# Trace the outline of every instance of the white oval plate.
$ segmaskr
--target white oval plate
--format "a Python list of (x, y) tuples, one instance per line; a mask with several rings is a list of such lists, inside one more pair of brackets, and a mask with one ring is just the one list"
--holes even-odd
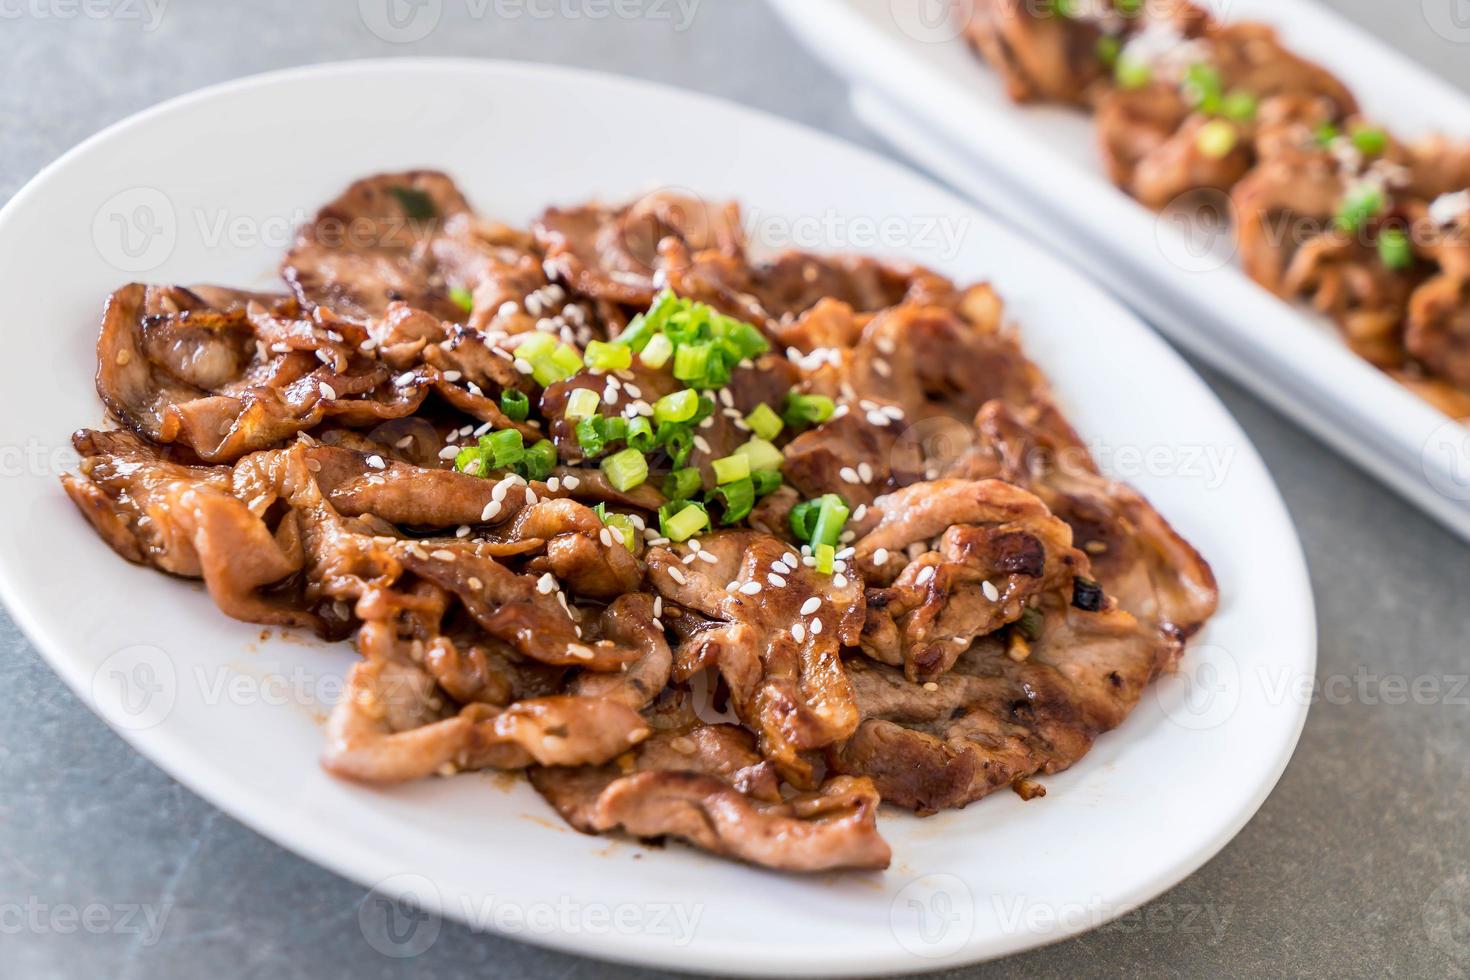
[[(1288, 761), (1307, 712), (1297, 685), (1314, 674), (1316, 621), (1296, 533), (1253, 447), (1210, 392), (1162, 341), (1080, 276), (909, 171), (805, 129), (710, 99), (610, 77), (485, 61), (401, 61), (346, 64), (261, 76), (178, 99), (108, 129), (49, 167), (0, 212), (0, 320), (29, 360), (10, 375), (0, 416), (0, 510), (11, 518), (0, 548), (0, 590), (18, 622), (69, 685), (143, 753), (217, 806), (293, 851), (364, 884), (484, 928), (581, 954), (687, 970), (791, 975), (892, 973), (953, 966), (1031, 948), (1093, 927), (1160, 894), (1212, 857), (1258, 809)], [(883, 252), (933, 264), (962, 279), (993, 279), (1075, 422), (1113, 472), (1136, 483), (1212, 562), (1222, 584), (1223, 609), (1190, 651), (1182, 674), (1160, 683), (1123, 727), (1029, 804), (1008, 793), (925, 820), (886, 811), (881, 822), (896, 854), (888, 873), (797, 878), (743, 867), (676, 846), (654, 850), (568, 831), (524, 782), (480, 774), (377, 791), (330, 778), (317, 767), (322, 719), (352, 655), (348, 647), (273, 636), (223, 617), (198, 587), (127, 564), (110, 552), (65, 499), (55, 477), (72, 462), (65, 434), (103, 417), (92, 383), (94, 338), (102, 298), (128, 279), (266, 286), (293, 227), (358, 175), (418, 165), (449, 170), (483, 214), (523, 223), (548, 203), (632, 196), (659, 184), (741, 199), (766, 244)], [(395, 931), (365, 902), (361, 921), (368, 940), (399, 956), (433, 940), (438, 919)]]

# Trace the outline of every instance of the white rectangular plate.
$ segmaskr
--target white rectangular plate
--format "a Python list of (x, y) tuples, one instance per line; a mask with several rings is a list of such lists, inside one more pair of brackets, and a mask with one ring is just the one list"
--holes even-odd
[[(1451, 529), (1470, 541), (1470, 429), (1442, 415), (1346, 349), (1323, 319), (1256, 286), (1231, 259), (1232, 244), (1153, 213), (1111, 186), (1104, 176), (1089, 118), (1065, 108), (1013, 105), (998, 79), (958, 34), (959, 12), (969, 0), (771, 0), (807, 46), (854, 85), (854, 103), (864, 120), (933, 172), (1083, 268), (1146, 316), (1172, 340), (1236, 378)], [(1403, 135), (1439, 131), (1470, 136), (1470, 99), (1361, 31), (1308, 0), (1216, 0), (1210, 7), (1232, 19), (1258, 19), (1276, 26), (1288, 46), (1332, 69), (1352, 87), (1370, 116), (1386, 119)], [(1435, 27), (1470, 42), (1470, 30), (1448, 21)]]

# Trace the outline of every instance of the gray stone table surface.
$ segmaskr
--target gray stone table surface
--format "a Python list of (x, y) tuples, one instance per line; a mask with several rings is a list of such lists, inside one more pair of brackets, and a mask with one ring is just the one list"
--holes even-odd
[[(1221, 854), (1138, 916), (1057, 946), (967, 972), (992, 976), (1461, 975), (1470, 970), (1470, 714), (1461, 685), (1466, 674), (1466, 547), (1228, 380), (1201, 370), (1265, 455), (1299, 527), (1315, 582), (1321, 638), (1319, 675), (1332, 693), (1314, 706), (1293, 762), (1261, 812)], [(643, 973), (542, 950), (447, 923), (434, 946), (412, 961), (387, 958), (366, 942), (357, 917), (364, 890), (284, 851), (198, 799), (135, 753), (68, 692), (9, 620), (0, 617), (0, 977), (163, 978), (634, 976)], [(412, 55), (505, 57), (605, 69), (726, 96), (888, 152), (849, 113), (843, 83), (804, 53), (764, 5), (750, 0), (695, 0), (686, 30), (657, 17), (592, 19), (588, 0), (537, 0), (499, 5), (446, 0), (439, 29), (412, 45), (385, 42), (366, 29), (357, 3), (278, 0), (0, 0), (0, 199), (8, 199), (37, 170), (90, 133), (163, 99), (240, 75), (327, 60)], [(1463, 0), (1333, 0), (1332, 5), (1458, 84), (1470, 86), (1468, 34), (1433, 27), (1470, 18)], [(63, 931), (49, 911), (101, 903), (115, 929)], [(1392, 704), (1389, 680), (1427, 678), (1443, 694), (1427, 704)], [(169, 910), (156, 936), (120, 926), (133, 906)]]

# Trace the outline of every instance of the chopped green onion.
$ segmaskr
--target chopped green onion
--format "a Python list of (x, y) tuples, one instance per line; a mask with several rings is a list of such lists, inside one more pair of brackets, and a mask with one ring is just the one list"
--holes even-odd
[(596, 370), (609, 371), (623, 370), (631, 367), (633, 351), (628, 347), (595, 340), (586, 345), (585, 358), (588, 367)]
[(811, 424), (819, 424), (828, 420), (835, 411), (835, 404), (831, 398), (823, 395), (802, 395), (788, 392), (782, 414), (785, 423), (796, 429)]
[(675, 468), (681, 468), (685, 466), (694, 448), (694, 434), (687, 424), (664, 423), (658, 426), (656, 433), (657, 444), (664, 448)]
[(800, 502), (792, 508), (789, 514), (789, 522), (794, 535), (799, 541), (810, 542), (816, 519), (820, 506), (820, 499)]
[(674, 470), (665, 480), (662, 488), (664, 496), (671, 501), (678, 501), (690, 498), (700, 491), (702, 484), (702, 478), (699, 470), (693, 467)]
[(673, 376), (681, 381), (691, 382), (703, 379), (708, 372), (712, 347), (707, 343), (688, 344), (678, 347), (674, 356)]
[(751, 471), (748, 457), (737, 454), (713, 461), (712, 465), (718, 486), (749, 478)]
[(1315, 130), (1315, 139), (1319, 146), (1327, 147), (1341, 135), (1338, 127), (1331, 123), (1323, 123)]
[(1136, 90), (1145, 87), (1152, 81), (1153, 73), (1152, 68), (1148, 62), (1128, 56), (1125, 51), (1119, 58), (1116, 64), (1114, 73), (1117, 84), (1125, 90)]
[(554, 445), (550, 440), (542, 439), (525, 451), (515, 465), (515, 470), (525, 479), (538, 481), (547, 479), (555, 469), (557, 462), (557, 453)]
[(756, 498), (753, 482), (747, 477), (721, 485), (711, 492), (711, 497), (722, 499), (724, 511), (720, 522), (725, 525), (732, 525), (742, 520), (751, 513)]
[(557, 339), (549, 334), (542, 332), (536, 332), (525, 335), (514, 351), (515, 357), (533, 363), (537, 360), (550, 355), (557, 345)]
[(1355, 147), (1366, 156), (1377, 156), (1381, 154), (1388, 148), (1389, 142), (1388, 134), (1382, 128), (1358, 126), (1353, 128), (1351, 132), (1351, 139)]
[(1201, 126), (1196, 136), (1196, 145), (1200, 153), (1211, 159), (1222, 159), (1230, 154), (1238, 144), (1239, 133), (1234, 124), (1224, 119), (1213, 119)]
[(506, 389), (500, 395), (500, 406), (503, 413), (510, 419), (517, 422), (525, 421), (529, 414), (530, 404), (529, 399), (523, 392), (513, 389)]
[(636, 449), (626, 449), (609, 457), (602, 462), (601, 469), (611, 485), (620, 492), (625, 492), (645, 483), (649, 472), (647, 462), (643, 454)]
[(1408, 237), (1403, 230), (1396, 228), (1387, 228), (1381, 232), (1378, 239), (1377, 248), (1380, 257), (1385, 266), (1391, 270), (1400, 271), (1410, 268), (1414, 262), (1414, 254)]
[(1184, 94), (1191, 104), (1200, 111), (1212, 115), (1220, 111), (1223, 97), (1223, 83), (1219, 70), (1208, 64), (1199, 62), (1189, 66), (1186, 70), (1184, 80)]
[(812, 528), (811, 543), (818, 545), (824, 544), (834, 546), (839, 543), (843, 527), (848, 518), (850, 512), (842, 498), (834, 494), (827, 494), (822, 497), (815, 521)]
[(1017, 627), (1026, 640), (1034, 642), (1040, 639), (1043, 631), (1044, 621), (1044, 616), (1039, 610), (1029, 607), (1023, 610), (1021, 617), (1017, 623)]
[(673, 354), (674, 348), (672, 341), (666, 336), (660, 333), (650, 338), (640, 354), (640, 359), (645, 366), (654, 369), (662, 369)]
[(599, 418), (595, 417), (582, 420), (575, 427), (575, 433), (580, 448), (584, 457), (590, 459), (601, 455), (606, 447), (607, 441), (604, 437)]
[(754, 471), (751, 476), (757, 497), (763, 497), (773, 492), (780, 487), (783, 481), (782, 475), (779, 471), (769, 470)]
[(644, 452), (652, 451), (656, 446), (656, 439), (653, 427), (647, 418), (640, 416), (628, 421), (625, 438), (629, 447)]
[(1224, 97), (1221, 106), (1221, 114), (1232, 121), (1244, 123), (1254, 120), (1258, 111), (1258, 99), (1252, 93), (1242, 90), (1233, 90)]
[(422, 221), (437, 218), (439, 212), (432, 197), (424, 191), (408, 186), (393, 186), (389, 189), (397, 200), (408, 218)]
[(536, 381), (544, 387), (572, 376), (581, 371), (584, 365), (581, 355), (570, 344), (562, 343), (557, 345), (547, 354), (531, 359), (533, 370), (532, 374)]
[(472, 312), (474, 307), (474, 300), (472, 291), (464, 287), (456, 286), (449, 289), (449, 297), (453, 303), (467, 313)]
[(746, 456), (751, 471), (764, 470), (779, 470), (785, 461), (781, 451), (768, 441), (757, 436), (751, 439), (736, 450), (737, 455)]
[(1098, 38), (1095, 49), (1097, 58), (1106, 66), (1110, 68), (1115, 65), (1122, 50), (1122, 45), (1117, 37), (1110, 35), (1103, 35)]
[(1142, 12), (1146, 0), (1116, 0), (1115, 7), (1118, 13), (1126, 17), (1131, 16), (1136, 16)]
[(699, 396), (694, 390), (684, 389), (659, 398), (653, 405), (655, 421), (659, 423), (683, 423), (692, 419), (699, 407)]
[(488, 467), (485, 451), (477, 445), (461, 448), (455, 458), (454, 467), (456, 471), (472, 475), (484, 475)]
[(684, 542), (710, 524), (708, 514), (702, 505), (692, 502), (687, 502), (676, 513), (674, 509), (678, 504), (667, 505), (660, 509), (660, 531), (663, 536), (675, 542)]
[(763, 402), (744, 418), (745, 422), (755, 434), (766, 440), (772, 440), (778, 435), (784, 426), (783, 420)]
[(726, 316), (716, 316), (714, 327), (717, 336), (725, 347), (736, 355), (737, 362), (753, 357), (770, 349), (770, 343), (754, 325)]
[(593, 509), (605, 526), (618, 533), (624, 545), (630, 552), (635, 551), (637, 539), (637, 530), (636, 526), (628, 515), (607, 511), (605, 504), (600, 503)]
[(572, 392), (567, 401), (564, 413), (564, 417), (568, 419), (584, 419), (589, 418), (597, 414), (601, 399), (599, 392), (586, 388), (578, 388)]
[(521, 432), (512, 428), (488, 434), (480, 439), (480, 446), (489, 454), (493, 468), (504, 469), (519, 461), (525, 452)]
[(835, 547), (827, 544), (818, 544), (814, 550), (816, 572), (823, 574), (832, 574), (835, 566)]
[(1382, 190), (1370, 184), (1361, 184), (1349, 191), (1336, 216), (1337, 228), (1347, 234), (1355, 234), (1362, 229), (1365, 224), (1382, 210), (1386, 203), (1384, 194)]

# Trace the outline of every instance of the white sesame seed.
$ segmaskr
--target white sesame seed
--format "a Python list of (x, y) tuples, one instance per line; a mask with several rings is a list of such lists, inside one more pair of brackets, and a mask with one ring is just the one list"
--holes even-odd
[(748, 596), (753, 596), (760, 593), (762, 589), (761, 583), (757, 581), (750, 581), (739, 587), (739, 592)]
[(528, 507), (534, 505), (539, 502), (539, 499), (533, 490), (532, 491), (528, 486), (524, 493), (524, 499), (523, 504)]
[(394, 447), (402, 449), (407, 448), (413, 444), (413, 435), (409, 435), (403, 437), (395, 442)]
[(841, 573), (835, 573), (833, 577), (833, 585), (839, 589), (846, 588), (848, 581), (847, 577)]
[(922, 686), (924, 690), (930, 692), (935, 692), (939, 690), (939, 685), (935, 682), (931, 681), (926, 683)]
[(857, 472), (851, 467), (844, 467), (839, 470), (839, 476), (842, 481), (854, 485), (860, 483), (860, 478)]
[(497, 500), (491, 500), (486, 506), (482, 512), (481, 517), (481, 521), (489, 521), (496, 517), (500, 512), (502, 508), (501, 502)]
[(806, 631), (804, 626), (800, 623), (796, 623), (791, 628), (791, 633), (794, 639), (799, 643), (804, 641)]
[(655, 596), (653, 606), (653, 614), (656, 618), (662, 615), (663, 605), (663, 601), (661, 596)]
[(553, 476), (547, 482), (547, 490), (554, 493), (559, 491), (560, 487), (560, 482), (559, 478)]
[(642, 399), (642, 394), (641, 389), (637, 386), (631, 383), (625, 383), (622, 387), (629, 397), (636, 399)]
[(871, 483), (874, 476), (873, 470), (870, 464), (865, 461), (858, 465), (858, 474), (863, 483)]
[(580, 478), (573, 476), (566, 476), (562, 481), (562, 485), (569, 491), (574, 490), (580, 485)]
[(813, 619), (810, 626), (811, 633), (815, 636), (821, 634), (823, 627), (823, 622), (819, 619)]
[(706, 416), (697, 426), (702, 430), (706, 430), (712, 427), (715, 423), (713, 416)]
[(847, 547), (835, 553), (834, 558), (838, 561), (845, 561), (851, 558), (855, 555), (855, 548), (851, 547)]
[(456, 382), (462, 379), (463, 376), (461, 372), (456, 370), (443, 371), (442, 375), (443, 379), (448, 382)]
[(738, 582), (732, 581), (726, 585), (726, 591), (733, 593), (738, 592), (740, 587)]
[(381, 456), (375, 454), (367, 456), (366, 463), (370, 468), (381, 470), (386, 468), (386, 464)]
[(513, 300), (508, 300), (500, 305), (497, 312), (500, 317), (508, 317), (517, 314), (520, 310), (519, 304)]
[(671, 566), (668, 570), (669, 577), (674, 580), (677, 584), (683, 585), (687, 584), (687, 580), (683, 573), (679, 568)]
[(567, 649), (569, 654), (581, 660), (590, 660), (594, 659), (595, 655), (594, 651), (582, 644), (570, 644)]
[(854, 521), (862, 521), (867, 514), (868, 508), (867, 504), (861, 504), (852, 512), (851, 519)]
[(778, 560), (773, 562), (771, 567), (772, 571), (782, 574), (790, 574), (794, 569), (790, 568), (782, 560)]
[(991, 582), (987, 580), (982, 583), (982, 590), (986, 598), (992, 602), (996, 602), (1000, 600), (1000, 595), (996, 586)]
[(916, 578), (916, 583), (920, 585), (926, 584), (929, 580), (933, 578), (935, 573), (935, 569), (933, 565), (922, 568)]
[(400, 386), (405, 386), (414, 381), (415, 377), (414, 373), (411, 371), (406, 371), (395, 379), (395, 385)]
[(681, 559), (681, 563), (685, 565), (691, 564), (696, 560), (698, 553), (696, 552), (690, 552)]
[(726, 408), (734, 408), (734, 403), (733, 392), (727, 387), (719, 389), (718, 396), (719, 400), (722, 406)]
[(460, 448), (453, 446), (447, 446), (439, 451), (438, 458), (442, 460), (450, 460), (455, 458), (458, 454)]
[(695, 447), (700, 451), (707, 454), (711, 452), (711, 447), (708, 441), (701, 435), (696, 434), (693, 440)]
[(321, 395), (324, 399), (333, 400), (337, 399), (337, 393), (327, 382), (323, 381), (319, 383), (319, 390)]
[(874, 345), (882, 353), (886, 355), (890, 355), (894, 353), (896, 349), (896, 345), (892, 338), (885, 336), (875, 337)]
[(699, 559), (709, 564), (717, 564), (719, 560), (716, 555), (708, 551), (700, 551), (698, 554)]
[(880, 566), (885, 565), (889, 559), (889, 553), (886, 548), (878, 548), (874, 553), (872, 559), (874, 563)]
[(784, 587), (786, 585), (786, 581), (782, 576), (772, 573), (767, 575), (767, 580), (773, 587), (780, 588)]
[(483, 589), (483, 584), (482, 580), (474, 576), (470, 576), (467, 580), (467, 584), (473, 589), (477, 591)]
[(902, 420), (905, 416), (905, 412), (901, 407), (894, 405), (882, 406), (880, 410), (891, 419), (895, 421)]
[(867, 421), (876, 427), (885, 427), (889, 424), (890, 420), (883, 412), (876, 410), (867, 412), (866, 417)]
[(536, 588), (539, 593), (545, 595), (550, 594), (557, 589), (558, 584), (555, 577), (552, 573), (548, 572), (542, 575), (536, 582)]
[(515, 370), (524, 375), (529, 375), (533, 373), (534, 369), (530, 362), (522, 358), (514, 358), (513, 363)]
[(875, 358), (872, 363), (873, 368), (878, 375), (884, 378), (891, 377), (892, 370), (887, 361), (881, 358)]
[(599, 533), (599, 539), (602, 545), (606, 547), (611, 547), (613, 543), (610, 533), (606, 527), (603, 527)]
[(814, 596), (809, 598), (805, 601), (800, 609), (800, 614), (804, 616), (817, 612), (821, 605), (820, 599)]
[(471, 529), (469, 525), (461, 525), (456, 529), (455, 536), (458, 538), (465, 538), (471, 533)]

